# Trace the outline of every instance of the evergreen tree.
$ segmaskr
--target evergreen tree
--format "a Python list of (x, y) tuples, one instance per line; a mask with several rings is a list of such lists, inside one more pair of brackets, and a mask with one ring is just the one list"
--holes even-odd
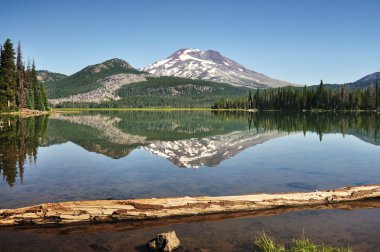
[(48, 109), (48, 103), (43, 85), (38, 81), (34, 61), (31, 68), (29, 62), (26, 71), (22, 60), (20, 41), (18, 44), (17, 53), (17, 59), (15, 64), (15, 53), (10, 39), (6, 39), (4, 45), (0, 50), (0, 110), (22, 108), (26, 108), (42, 110)]
[(34, 105), (36, 110), (45, 110), (42, 97), (41, 90), (42, 87), (37, 78), (35, 67), (35, 63), (33, 59), (32, 67), (30, 75), (30, 80), (33, 84), (34, 90)]
[(25, 71), (24, 66), (22, 62), (21, 47), (19, 41), (17, 51), (17, 98), (17, 104), (20, 109), (22, 108), (26, 108), (26, 92), (25, 88), (26, 86)]
[[(303, 88), (292, 87), (265, 89), (261, 92), (257, 89), (253, 96), (253, 103), (256, 108), (264, 110), (279, 109), (309, 109), (348, 110), (372, 110), (377, 109), (380, 105), (380, 91), (377, 84), (364, 89), (350, 89), (345, 85), (339, 88), (325, 88), (322, 81), (321, 83), (317, 88), (304, 86)], [(215, 103), (213, 108), (247, 108), (246, 103), (241, 103), (239, 98), (233, 99), (224, 99)], [(250, 99), (248, 95), (248, 104)]]
[(6, 106), (7, 101), (6, 97), (5, 86), (4, 79), (1, 73), (1, 63), (3, 48), (2, 50), (2, 45), (0, 45), (0, 111), (4, 109)]
[(308, 93), (308, 89), (306, 85), (305, 85), (303, 89), (302, 98), (302, 109), (306, 109), (308, 104), (307, 105)]
[(317, 90), (317, 98), (316, 96), (317, 102), (317, 107), (320, 108), (324, 108), (324, 88), (323, 84), (324, 86), (323, 80), (321, 80)]
[(378, 85), (378, 81), (376, 81), (375, 89), (376, 103), (376, 109), (379, 109), (380, 95), (379, 91), (380, 92)]
[(257, 90), (256, 90), (254, 99), (255, 101), (255, 106), (258, 110), (261, 106), (260, 105), (260, 91), (258, 87)]
[(16, 73), (15, 58), (15, 54), (11, 40), (7, 39), (4, 44), (1, 54), (1, 62), (0, 73), (1, 77), (0, 86), (0, 109), (4, 110), (5, 109), (12, 109), (16, 107), (16, 94), (15, 90), (16, 84)]
[(252, 98), (251, 91), (249, 91), (248, 102), (248, 109), (252, 109), (253, 107), (253, 102)]
[(44, 109), (45, 110), (49, 110), (48, 100), (46, 94), (44, 87), (42, 83), (43, 82), (39, 82), (40, 86), (42, 101)]
[(27, 84), (27, 108), (31, 109), (35, 109), (35, 105), (34, 90), (34, 82), (32, 76), (32, 72), (31, 67), (29, 59), (28, 61), (26, 74)]

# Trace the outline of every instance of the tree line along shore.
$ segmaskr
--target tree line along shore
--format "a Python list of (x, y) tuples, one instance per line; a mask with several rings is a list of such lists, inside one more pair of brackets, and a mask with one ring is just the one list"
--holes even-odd
[(220, 99), (211, 107), (214, 109), (247, 109), (270, 110), (373, 110), (379, 110), (380, 106), (380, 90), (377, 82), (366, 88), (351, 89), (345, 85), (338, 87), (325, 86), (322, 80), (317, 87), (310, 87), (304, 86), (303, 88), (295, 87), (289, 87), (269, 89), (260, 90), (260, 89), (255, 90), (252, 95), (251, 90), (247, 97), (243, 97), (228, 99)]
[(7, 39), (0, 49), (0, 112), (8, 112), (23, 111), (27, 113), (33, 113), (33, 111), (45, 111), (49, 110), (48, 100), (42, 83), (37, 78), (34, 59), (32, 62), (28, 61), (26, 68), (22, 59), (21, 46), (19, 41), (17, 48), (17, 57), (12, 43), (10, 39)]

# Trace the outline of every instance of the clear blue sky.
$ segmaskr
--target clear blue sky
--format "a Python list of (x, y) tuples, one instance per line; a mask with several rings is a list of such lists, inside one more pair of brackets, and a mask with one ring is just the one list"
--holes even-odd
[(380, 70), (380, 0), (284, 0), (240, 1), (204, 0), (200, 1), (160, 0), (145, 1), (141, 0), (122, 1), (104, 0), (26, 1), (7, 1), (3, 0), (0, 5), (0, 39), (2, 43), (9, 37), (16, 43), (19, 39), (23, 45), (24, 58), (34, 57), (38, 68), (67, 74), (71, 74), (90, 64), (100, 63), (105, 60), (116, 57), (126, 60), (135, 67), (141, 67), (166, 57), (177, 49), (186, 48), (213, 49), (251, 69), (275, 78), (298, 83), (316, 84), (321, 79), (329, 83), (341, 83), (353, 81), (366, 75)]

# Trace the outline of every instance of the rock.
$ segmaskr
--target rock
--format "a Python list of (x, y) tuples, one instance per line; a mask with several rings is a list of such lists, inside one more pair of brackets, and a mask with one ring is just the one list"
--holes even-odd
[(110, 246), (104, 243), (100, 242), (101, 243), (94, 243), (89, 245), (89, 247), (95, 251), (110, 251), (113, 249)]
[(175, 231), (170, 231), (172, 232), (162, 233), (157, 235), (157, 237), (151, 240), (147, 243), (147, 246), (150, 251), (157, 251), (170, 252), (179, 247), (180, 246), (180, 242), (177, 236), (176, 235)]

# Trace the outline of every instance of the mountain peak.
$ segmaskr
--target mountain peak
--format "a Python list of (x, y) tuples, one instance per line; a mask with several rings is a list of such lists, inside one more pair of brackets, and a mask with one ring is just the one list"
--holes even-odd
[(209, 80), (222, 83), (228, 83), (235, 86), (242, 86), (254, 88), (261, 87), (278, 87), (292, 85), (297, 85), (295, 84), (273, 79), (248, 69), (236, 62), (224, 56), (220, 52), (213, 50), (208, 50), (206, 51), (194, 48), (184, 48), (178, 50), (165, 59), (156, 62), (143, 68), (142, 70), (158, 76), (174, 76), (186, 78)]
[(97, 73), (103, 70), (111, 69), (116, 68), (128, 70), (135, 70), (128, 62), (118, 58), (112, 58), (114, 59), (110, 59), (98, 64), (88, 66), (85, 68), (80, 71), (82, 71), (94, 73)]
[(367, 75), (360, 79), (354, 82), (347, 84), (350, 88), (365, 88), (373, 86), (377, 85), (376, 84), (376, 83), (380, 84), (380, 72), (377, 72)]
[(380, 79), (380, 72), (377, 72), (370, 74), (356, 81), (357, 82), (367, 82), (376, 81)]
[(67, 75), (59, 73), (52, 72), (45, 70), (38, 70), (36, 71), (37, 77), (37, 79), (43, 83), (45, 83), (43, 84), (54, 82), (63, 79), (67, 77)]
[(119, 66), (123, 67), (127, 69), (133, 69), (133, 68), (127, 61), (117, 58), (112, 58), (114, 59), (107, 60), (100, 64), (108, 65), (106, 66), (112, 67)]

